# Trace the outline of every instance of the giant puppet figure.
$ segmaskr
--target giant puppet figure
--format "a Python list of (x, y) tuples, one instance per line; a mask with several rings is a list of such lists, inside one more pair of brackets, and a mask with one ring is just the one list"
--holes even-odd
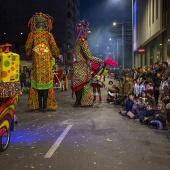
[(76, 96), (76, 100), (74, 105), (75, 107), (84, 106), (92, 106), (93, 104), (92, 93), (91, 95), (90, 84), (89, 82), (92, 78), (91, 71), (91, 67), (90, 62), (93, 62), (103, 66), (105, 69), (106, 64), (108, 64), (112, 66), (116, 66), (117, 64), (118, 63), (114, 61), (109, 59), (104, 61), (96, 57), (92, 56), (88, 48), (88, 44), (86, 40), (88, 32), (88, 28), (89, 24), (86, 20), (83, 20), (77, 23), (77, 33), (73, 52), (74, 60), (73, 65), (72, 63), (71, 78), (71, 87)]
[(53, 21), (52, 17), (46, 14), (41, 13), (37, 13), (29, 20), (28, 27), (29, 25), (31, 31), (28, 36), (25, 46), (27, 55), (32, 57), (32, 64), (30, 80), (31, 78), (31, 84), (29, 96), (28, 106), (30, 110), (34, 110), (38, 109), (43, 112), (44, 112), (46, 108), (54, 109), (57, 108), (57, 104), (54, 96), (53, 83), (53, 75), (51, 65), (50, 63), (52, 59), (52, 57), (59, 58), (59, 50), (57, 46), (53, 36), (50, 32), (52, 28)]

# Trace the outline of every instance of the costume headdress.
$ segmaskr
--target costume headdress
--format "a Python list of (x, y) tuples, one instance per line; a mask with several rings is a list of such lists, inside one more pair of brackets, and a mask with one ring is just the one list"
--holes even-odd
[(49, 16), (48, 14), (44, 14), (40, 12), (41, 13), (34, 13), (36, 14), (32, 16), (28, 23), (28, 27), (30, 27), (31, 31), (38, 30), (45, 30), (50, 32), (52, 28), (53, 21), (54, 21), (53, 17)]
[(87, 36), (89, 28), (89, 24), (88, 21), (84, 20), (78, 22), (76, 28), (77, 28), (76, 32), (77, 30), (77, 38), (83, 37), (84, 38)]

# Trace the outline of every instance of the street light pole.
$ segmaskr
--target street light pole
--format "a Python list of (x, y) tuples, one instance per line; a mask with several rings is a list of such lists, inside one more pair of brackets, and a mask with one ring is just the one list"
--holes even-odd
[(118, 42), (118, 38), (117, 41), (117, 63), (118, 61), (118, 56), (119, 46), (118, 48), (119, 43)]
[[(121, 24), (121, 28), (122, 40), (122, 67), (124, 70), (124, 22), (120, 23), (117, 23), (120, 24)], [(116, 26), (117, 24), (115, 21), (113, 24), (113, 26)], [(118, 49), (117, 52), (118, 54)], [(117, 48), (118, 48), (118, 47), (117, 46)]]
[(122, 67), (124, 70), (124, 21), (122, 24)]

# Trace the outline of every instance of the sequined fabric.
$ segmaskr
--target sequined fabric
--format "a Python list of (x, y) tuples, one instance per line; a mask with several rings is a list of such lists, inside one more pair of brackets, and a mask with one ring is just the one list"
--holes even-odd
[(76, 40), (74, 50), (74, 61), (72, 66), (71, 75), (71, 87), (73, 92), (79, 91), (79, 90), (83, 88), (83, 93), (81, 103), (82, 106), (91, 106), (92, 104), (92, 96), (89, 85), (89, 82), (92, 78), (91, 73), (91, 69), (90, 62), (98, 63), (99, 64), (103, 64), (104, 62), (104, 61), (98, 58), (91, 56), (91, 54), (88, 48), (88, 44), (86, 40), (84, 39), (80, 39), (80, 38)]
[(0, 98), (6, 98), (20, 95), (21, 93), (21, 87), (20, 82), (9, 82), (5, 83), (0, 83)]
[(59, 50), (54, 39), (53, 35), (47, 31), (34, 31), (29, 33), (25, 46), (27, 55), (32, 57), (32, 65), (30, 78), (31, 80), (31, 85), (28, 104), (29, 109), (37, 109), (38, 107), (38, 97), (37, 90), (44, 90), (49, 89), (47, 103), (47, 108), (57, 108), (57, 104), (54, 96), (53, 83), (53, 75), (51, 67), (51, 61), (52, 57), (57, 58), (59, 57)]

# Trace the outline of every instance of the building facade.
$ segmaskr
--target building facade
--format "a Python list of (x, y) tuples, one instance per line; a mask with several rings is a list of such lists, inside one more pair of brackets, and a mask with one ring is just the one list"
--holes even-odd
[[(161, 62), (165, 61), (170, 62), (170, 1), (168, 0), (132, 0), (133, 25), (133, 54), (132, 65), (135, 67), (139, 67), (148, 66), (153, 64), (157, 62)], [(139, 54), (137, 49), (141, 46), (143, 46), (145, 50), (145, 54)]]
[(7, 42), (13, 44), (12, 51), (19, 53), (21, 55), (21, 59), (29, 59), (25, 55), (25, 51), (24, 46), (29, 32), (29, 28), (27, 27), (29, 19), (37, 12), (47, 13), (54, 18), (53, 28), (51, 32), (53, 34), (59, 48), (65, 64), (69, 64), (71, 61), (70, 53), (74, 43), (75, 31), (75, 27), (76, 23), (79, 19), (79, 14), (80, 4), (79, 0), (37, 0), (39, 1), (33, 0), (16, 0), (18, 1), (10, 0), (0, 0), (0, 18), (1, 16), (0, 23), (1, 27), (0, 28), (0, 44), (3, 44)]
[(116, 59), (118, 62), (120, 67), (123, 68), (128, 68), (132, 67), (132, 22), (123, 22), (119, 23), (113, 23), (113, 25), (111, 29), (112, 36), (115, 41), (114, 46), (115, 47), (116, 47), (115, 51), (116, 55)]

